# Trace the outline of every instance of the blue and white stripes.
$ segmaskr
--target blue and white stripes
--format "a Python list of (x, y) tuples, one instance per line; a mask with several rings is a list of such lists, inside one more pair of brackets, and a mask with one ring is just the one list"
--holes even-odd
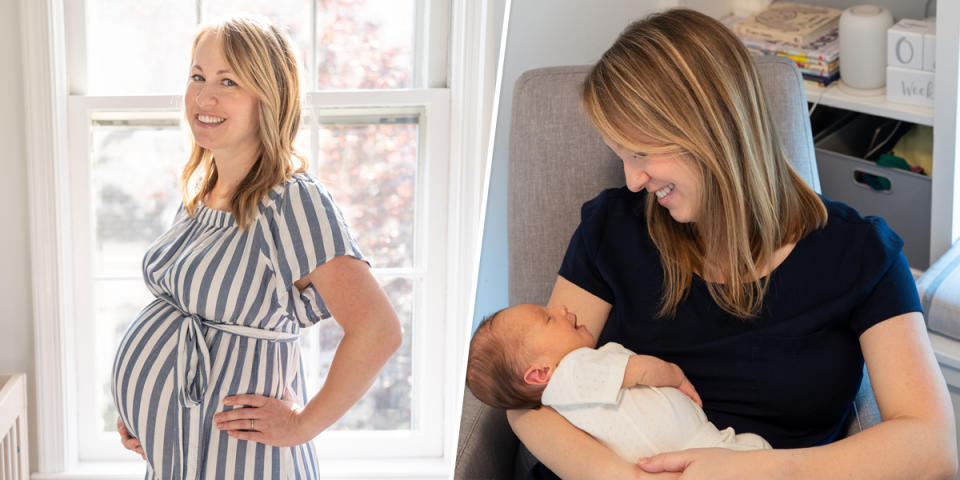
[(143, 272), (148, 289), (158, 298), (144, 308), (128, 329), (117, 351), (112, 374), (114, 397), (123, 423), (141, 442), (148, 459), (147, 479), (318, 478), (316, 458), (310, 443), (284, 449), (233, 439), (213, 426), (212, 415), (223, 410), (222, 398), (239, 393), (253, 393), (281, 398), (288, 387), (298, 403), (304, 404), (312, 394), (306, 392), (298, 342), (299, 330), (329, 316), (312, 286), (301, 293), (292, 284), (326, 261), (340, 254), (363, 258), (340, 213), (326, 190), (309, 176), (299, 174), (273, 189), (259, 205), (259, 216), (247, 231), (239, 230), (230, 213), (199, 206), (194, 219), (181, 210), (172, 227), (153, 244), (144, 257)]

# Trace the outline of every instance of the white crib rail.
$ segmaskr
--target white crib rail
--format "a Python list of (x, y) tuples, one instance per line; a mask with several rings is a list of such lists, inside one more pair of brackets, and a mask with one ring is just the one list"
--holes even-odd
[(29, 480), (29, 460), (27, 434), (27, 411), (26, 378), (25, 373), (17, 374), (0, 374), (0, 480)]

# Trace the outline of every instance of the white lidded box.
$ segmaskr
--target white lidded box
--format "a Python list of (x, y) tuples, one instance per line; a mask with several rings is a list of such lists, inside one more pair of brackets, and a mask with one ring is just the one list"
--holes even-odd
[(887, 91), (887, 99), (892, 102), (903, 103), (925, 106), (933, 106), (934, 98), (934, 72), (901, 68), (888, 66), (886, 87)]
[(887, 30), (887, 66), (906, 68), (919, 70), (923, 69), (924, 55), (924, 36), (930, 28), (929, 23), (921, 20), (902, 19)]

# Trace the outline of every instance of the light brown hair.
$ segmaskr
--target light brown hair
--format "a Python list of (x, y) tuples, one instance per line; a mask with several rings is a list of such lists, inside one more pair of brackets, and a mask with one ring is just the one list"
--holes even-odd
[(665, 277), (659, 316), (672, 316), (690, 288), (693, 275), (710, 271), (709, 294), (724, 311), (744, 319), (758, 315), (768, 283), (762, 269), (771, 264), (775, 250), (798, 240), (826, 223), (827, 213), (822, 201), (791, 167), (773, 124), (757, 70), (747, 49), (724, 25), (705, 15), (689, 9), (673, 9), (630, 24), (587, 75), (581, 94), (581, 103), (589, 120), (602, 136), (629, 149), (639, 150), (638, 136), (661, 142), (688, 155), (700, 173), (702, 198), (696, 223), (682, 224), (673, 220), (666, 209), (657, 206), (655, 195), (646, 195), (646, 218), (648, 230), (660, 254)]
[(529, 384), (524, 380), (523, 339), (521, 335), (510, 335), (509, 325), (503, 325), (504, 309), (485, 318), (477, 328), (470, 343), (466, 376), (467, 386), (480, 401), (495, 408), (506, 409), (527, 409), (536, 408), (541, 405), (541, 397), (545, 386)]
[[(230, 202), (230, 208), (240, 227), (246, 230), (257, 216), (257, 205), (273, 187), (282, 183), (295, 173), (306, 171), (307, 160), (294, 149), (293, 143), (298, 131), (301, 111), (298, 67), (289, 37), (266, 20), (255, 17), (237, 16), (218, 23), (202, 27), (194, 39), (190, 55), (193, 60), (200, 38), (207, 34), (215, 35), (227, 63), (236, 76), (239, 86), (254, 93), (258, 97), (260, 150), (257, 159), (246, 176), (237, 187)], [(213, 188), (217, 181), (218, 173), (210, 151), (193, 142), (189, 158), (181, 174), (180, 189), (185, 208), (191, 216), (195, 215), (196, 206)]]

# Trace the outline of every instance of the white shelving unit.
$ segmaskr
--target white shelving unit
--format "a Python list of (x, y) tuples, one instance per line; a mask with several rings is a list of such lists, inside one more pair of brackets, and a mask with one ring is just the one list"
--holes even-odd
[[(960, 60), (960, 44), (958, 30), (960, 23), (960, 3), (953, 1), (940, 1), (937, 6), (937, 69), (935, 77), (936, 98), (934, 107), (921, 107), (887, 101), (885, 93), (872, 96), (857, 95), (856, 91), (836, 83), (826, 87), (807, 86), (806, 92), (808, 101), (828, 106), (906, 121), (934, 128), (933, 163), (931, 191), (930, 262), (932, 263), (947, 250), (960, 235), (960, 171), (955, 163), (960, 156), (958, 123), (960, 95), (958, 95), (958, 64)], [(840, 8), (850, 6), (843, 0), (819, 0), (810, 2)]]
[[(889, 102), (884, 94), (868, 97), (845, 92), (838, 84), (825, 87), (807, 87), (807, 100), (825, 105), (934, 127), (933, 171), (931, 177), (931, 210), (930, 245), (931, 263), (948, 250), (955, 240), (960, 238), (960, 171), (955, 164), (960, 157), (959, 129), (960, 105), (958, 64), (960, 64), (960, 2), (953, 0), (938, 0), (936, 6), (937, 28), (937, 49), (935, 85), (936, 104), (933, 109)], [(695, 9), (720, 19), (733, 11), (734, 0), (660, 0), (661, 7), (666, 8), (680, 6)], [(928, 0), (877, 0), (873, 3), (890, 9), (896, 19), (924, 17)], [(806, 3), (842, 9), (864, 2), (848, 0), (801, 0)]]
[(934, 111), (932, 107), (924, 107), (887, 101), (885, 93), (877, 95), (868, 96), (851, 93), (850, 88), (835, 82), (827, 87), (807, 86), (806, 90), (807, 100), (813, 103), (895, 119), (928, 126), (934, 126)]
[[(931, 108), (888, 102), (885, 93), (874, 96), (855, 95), (836, 85), (825, 87), (808, 86), (806, 90), (807, 100), (823, 105), (931, 126), (934, 130), (933, 169), (931, 179), (931, 214), (930, 241), (931, 263), (946, 251), (960, 234), (960, 169), (956, 166), (960, 158), (960, 73), (960, 2), (953, 0), (939, 0), (936, 5), (937, 27), (937, 51), (935, 85), (935, 106)], [(956, 428), (960, 433), (960, 341), (930, 331), (930, 340), (950, 391), (956, 417)], [(732, 10), (733, 0), (660, 0), (664, 6), (688, 6), (720, 18)], [(928, 0), (879, 0), (875, 2), (892, 10), (897, 18), (918, 18), (918, 13), (923, 11)], [(861, 3), (850, 0), (800, 0), (805, 2), (842, 9)], [(960, 473), (954, 479), (960, 480)]]

